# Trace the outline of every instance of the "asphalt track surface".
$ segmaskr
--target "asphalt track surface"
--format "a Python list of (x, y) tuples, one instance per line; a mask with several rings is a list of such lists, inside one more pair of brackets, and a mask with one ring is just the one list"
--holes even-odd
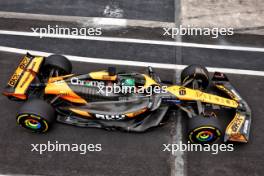
[(129, 19), (138, 19), (160, 21), (165, 21), (174, 22), (174, 0), (162, 0), (164, 1), (154, 0), (149, 1), (147, 0), (135, 0), (131, 1), (113, 0), (96, 1), (90, 0), (79, 0), (73, 1), (55, 0), (57, 1), (51, 0), (44, 1), (38, 0), (28, 0), (24, 1), (16, 0), (8, 1), (0, 0), (0, 11), (19, 12), (31, 13), (42, 14), (67, 15), (72, 16), (77, 16), (100, 17), (112, 17), (110, 13), (104, 13), (109, 8), (113, 12), (112, 14), (115, 18), (115, 13), (123, 15), (117, 15), (116, 17), (119, 17)]
[[(160, 45), (117, 42), (70, 39), (44, 38), (23, 36), (7, 35), (0, 35), (1, 45), (10, 47), (33, 50), (72, 55), (90, 57), (112, 59), (123, 60), (140, 61), (160, 63), (184, 64), (186, 65), (200, 62), (199, 63), (203, 65), (212, 67), (229, 68), (264, 71), (264, 64), (263, 60), (264, 52), (239, 51), (226, 50), (218, 50), (202, 48), (180, 47)], [(181, 41), (186, 42), (204, 44), (254, 47), (263, 47), (264, 36), (234, 34), (234, 36), (226, 37), (220, 37), (217, 39), (212, 39), (211, 37), (189, 36), (184, 36)], [(132, 27), (122, 27), (113, 29), (103, 28), (103, 36), (108, 37), (116, 37), (151, 40), (172, 41), (172, 38), (163, 35), (164, 31), (162, 28)], [(32, 27), (47, 27), (47, 25), (65, 27), (83, 27), (83, 24), (80, 24), (72, 22), (59, 22), (28, 20), (10, 19), (0, 18), (0, 30), (5, 30), (27, 32), (33, 32), (29, 29)], [(181, 53), (179, 58), (177, 54)]]
[[(263, 57), (264, 53), (259, 52), (237, 51), (228, 51), (199, 48), (184, 48), (171, 46), (144, 44), (100, 41), (82, 40), (55, 39), (49, 38), (28, 37), (20, 36), (8, 36), (0, 34), (0, 39), (3, 46), (26, 49), (56, 53), (61, 53), (69, 55), (73, 55), (90, 57), (103, 58), (122, 60), (140, 61), (162, 63), (176, 63), (176, 48), (180, 48), (182, 51), (182, 63), (187, 65), (199, 62), (201, 64), (206, 66), (228, 68), (255, 70), (263, 71), (264, 67)], [(71, 47), (73, 46), (79, 46), (77, 47)]]
[[(93, 176), (116, 175), (160, 176), (171, 175), (174, 165), (174, 158), (169, 152), (163, 152), (163, 144), (171, 143), (176, 130), (177, 113), (172, 112), (166, 115), (171, 118), (168, 123), (158, 128), (152, 129), (144, 133), (126, 133), (117, 131), (111, 132), (101, 129), (79, 128), (67, 125), (56, 123), (48, 133), (43, 135), (34, 134), (18, 127), (15, 122), (15, 114), (22, 103), (9, 101), (5, 96), (0, 96), (0, 117), (1, 130), (0, 137), (0, 174), (62, 175), (89, 175)], [(258, 52), (247, 52), (192, 48), (188, 48), (143, 44), (118, 43), (110, 42), (82, 40), (57, 39), (4, 35), (0, 35), (0, 45), (24, 49), (35, 50), (55, 53), (89, 57), (162, 63), (183, 64), (199, 63), (206, 66), (264, 71), (264, 53)], [(264, 82), (264, 77), (257, 76), (237, 75), (228, 74), (230, 80), (249, 104), (252, 110), (252, 124), (249, 144), (235, 144), (235, 152), (221, 152), (216, 155), (206, 152), (184, 152), (184, 175), (190, 176), (211, 175), (220, 176), (224, 175), (241, 176), (253, 175), (260, 176), (264, 172), (263, 165), (264, 161), (263, 138), (264, 129), (262, 124), (264, 124), (262, 102)], [(117, 1), (101, 2), (81, 1), (74, 1), (75, 5), (67, 6), (68, 1), (63, 8), (57, 8), (60, 1), (42, 4), (42, 1), (30, 1), (26, 3), (15, 1), (9, 2), (0, 0), (0, 10), (6, 11), (87, 16), (103, 16), (102, 12), (107, 5), (113, 3), (124, 10), (123, 18), (165, 21), (174, 21), (173, 1), (155, 1), (148, 6), (147, 1), (132, 1), (127, 4)], [(103, 152), (90, 152), (85, 155), (73, 152), (52, 152), (41, 155), (31, 151), (30, 144), (47, 143), (47, 141), (74, 144), (91, 144), (102, 143)], [(221, 38), (217, 40), (209, 38), (185, 37), (183, 41), (198, 43), (225, 44), (229, 45), (263, 47), (263, 37), (251, 35), (236, 35), (229, 38)], [(123, 37), (156, 40), (172, 40), (161, 36), (161, 29), (138, 28), (119, 28), (104, 31), (104, 36)], [(0, 92), (3, 89), (22, 55), (5, 52), (0, 52)], [(28, 26), (36, 25), (41, 26), (58, 23), (50, 22), (9, 19), (0, 19), (0, 30), (28, 31)], [(74, 73), (86, 73), (90, 71), (105, 69), (110, 65), (73, 62)], [(162, 80), (175, 82), (176, 70), (156, 69)], [(146, 68), (136, 67), (119, 66), (117, 70), (132, 70), (144, 72)], [(186, 117), (183, 113), (182, 128), (183, 140), (186, 144)], [(226, 113), (222, 121), (225, 125), (230, 119), (230, 114)], [(67, 26), (76, 26), (81, 24), (59, 22), (59, 24)], [(82, 5), (92, 7), (89, 11), (79, 7)], [(180, 49), (181, 59), (176, 58)], [(48, 8), (39, 8), (44, 6)], [(142, 8), (139, 4), (143, 4)]]
[[(56, 124), (48, 134), (41, 135), (30, 133), (25, 130), (18, 127), (15, 123), (15, 118), (16, 111), (22, 104), (9, 101), (6, 97), (1, 96), (0, 101), (1, 107), (1, 121), (2, 127), (0, 149), (0, 167), (1, 173), (24, 174), (65, 175), (70, 175), (74, 174), (83, 175), (133, 175), (137, 172), (137, 175), (170, 175), (172, 158), (169, 152), (162, 152), (163, 149), (162, 144), (172, 143), (171, 138), (175, 129), (175, 116), (172, 114), (167, 114), (171, 119), (168, 124), (141, 134), (117, 132), (111, 132), (99, 129), (78, 128), (62, 124)], [(200, 175), (204, 174), (221, 175), (260, 175), (263, 171), (262, 163), (263, 147), (262, 148), (263, 140), (262, 135), (264, 131), (261, 125), (263, 122), (262, 114), (263, 110), (260, 104), (263, 96), (264, 77), (257, 77), (241, 75), (228, 75), (233, 83), (252, 108), (253, 116), (253, 121), (251, 130), (250, 141), (248, 144), (236, 144), (234, 152), (221, 152), (216, 155), (206, 152), (186, 152), (185, 156), (187, 171), (187, 175)], [(98, 153), (88, 153), (84, 156), (77, 153), (67, 152), (62, 153), (56, 152), (46, 153), (42, 155), (30, 151), (32, 143), (47, 143), (48, 140), (63, 143), (101, 143), (103, 147), (103, 151)], [(0, 54), (1, 90), (6, 83), (21, 55), (2, 52)], [(108, 66), (76, 62), (74, 65), (74, 72), (79, 73), (84, 73), (98, 69), (99, 70)], [(170, 81), (175, 73), (172, 71), (157, 70), (164, 80)], [(143, 72), (145, 68), (133, 68), (121, 67), (120, 70), (129, 69)], [(185, 128), (186, 119), (182, 121)], [(183, 132), (183, 140), (187, 137)], [(228, 122), (228, 116), (223, 120)]]
[[(170, 171), (170, 154), (162, 151), (162, 143), (170, 143), (171, 137), (171, 130), (174, 123), (173, 122), (161, 127), (142, 134), (106, 131), (101, 129), (79, 128), (62, 124), (55, 124), (49, 133), (41, 135), (30, 133), (23, 129), (20, 129), (15, 123), (15, 119), (16, 109), (20, 107), (21, 103), (11, 102), (1, 95), (0, 99), (2, 108), (1, 115), (6, 118), (1, 118), (2, 130), (1, 135), (0, 154), (1, 158), (0, 163), (0, 167), (1, 173), (21, 174), (67, 175), (132, 175), (159, 175), (169, 175)], [(67, 143), (102, 144), (103, 152), (93, 153), (87, 153), (85, 156), (78, 153), (67, 152), (61, 153), (57, 152), (40, 155), (31, 151), (31, 143), (47, 143), (47, 141), (58, 141), (61, 143)], [(21, 55), (6, 53), (1, 53), (0, 67), (1, 73), (1, 85), (5, 85), (8, 80), (6, 75), (10, 75), (15, 68), (14, 62), (18, 62)], [(84, 63), (73, 63), (74, 68), (73, 72), (78, 73), (86, 73), (95, 69), (103, 69), (107, 66)], [(138, 69), (134, 68), (133, 70), (144, 72), (144, 69)], [(117, 69), (123, 70), (128, 69), (125, 67)]]

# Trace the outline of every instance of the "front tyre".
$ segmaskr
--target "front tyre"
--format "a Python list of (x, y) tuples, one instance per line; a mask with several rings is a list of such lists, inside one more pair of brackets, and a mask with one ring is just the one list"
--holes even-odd
[(51, 125), (55, 120), (55, 111), (52, 106), (43, 100), (39, 99), (33, 99), (28, 101), (22, 106), (18, 112), (17, 117), (17, 123), (21, 126), (33, 132), (42, 133), (47, 132)]
[[(203, 90), (207, 88), (209, 84), (209, 73), (207, 69), (203, 66), (199, 65), (190, 65), (188, 66), (182, 70), (181, 75), (181, 81), (182, 85), (183, 85), (190, 88), (197, 88)], [(196, 84), (198, 85), (194, 86), (194, 82), (198, 83)]]
[(205, 117), (200, 115), (200, 116), (193, 117), (188, 120), (188, 135), (189, 141), (193, 142), (191, 143), (204, 144), (209, 144), (213, 143), (218, 140), (221, 136), (221, 128), (219, 123), (219, 119), (216, 117)]

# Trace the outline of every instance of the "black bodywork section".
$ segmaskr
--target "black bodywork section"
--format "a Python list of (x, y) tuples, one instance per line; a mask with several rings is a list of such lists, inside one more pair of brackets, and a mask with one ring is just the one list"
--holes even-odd
[(137, 118), (121, 120), (120, 121), (116, 120), (111, 120), (91, 119), (87, 119), (81, 118), (77, 116), (71, 115), (58, 115), (57, 120), (58, 121), (64, 123), (81, 127), (91, 127), (102, 128), (112, 130), (120, 130), (134, 132), (143, 132), (150, 128), (155, 127), (161, 125), (168, 110), (168, 106), (163, 106), (152, 112), (148, 112), (141, 115), (137, 116)]

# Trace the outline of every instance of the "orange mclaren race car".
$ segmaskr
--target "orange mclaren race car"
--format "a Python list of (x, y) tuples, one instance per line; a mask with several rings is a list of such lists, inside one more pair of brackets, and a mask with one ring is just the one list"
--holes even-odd
[[(108, 129), (119, 129), (125, 131), (142, 132), (150, 128), (158, 126), (163, 123), (165, 115), (170, 108), (180, 109), (186, 112), (188, 116), (188, 137), (191, 142), (196, 143), (211, 143), (223, 136), (224, 141), (248, 142), (251, 119), (251, 112), (249, 107), (230, 83), (225, 74), (216, 72), (211, 80), (205, 67), (197, 65), (192, 65), (185, 68), (181, 73), (181, 85), (165, 85), (153, 71), (151, 67), (148, 67), (148, 73), (144, 74), (133, 72), (117, 72), (114, 67), (109, 68), (105, 71), (93, 72), (79, 75), (71, 73), (72, 67), (71, 63), (66, 57), (58, 55), (52, 55), (48, 57), (35, 56), (28, 54), (22, 58), (21, 62), (10, 79), (3, 93), (7, 97), (12, 100), (23, 100), (25, 102), (17, 114), (17, 123), (21, 126), (32, 131), (41, 133), (47, 132), (51, 125), (55, 121), (82, 127), (94, 127)], [(230, 118), (230, 122), (223, 130), (219, 124), (219, 118), (214, 111), (215, 108), (234, 110), (234, 116)], [(209, 83), (219, 91), (219, 93), (209, 93), (208, 88)]]

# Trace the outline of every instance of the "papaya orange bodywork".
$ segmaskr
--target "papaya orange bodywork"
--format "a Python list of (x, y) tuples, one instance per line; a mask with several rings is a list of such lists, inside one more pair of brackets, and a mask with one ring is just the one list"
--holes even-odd
[(60, 97), (71, 102), (76, 103), (84, 104), (88, 102), (82, 98), (73, 91), (72, 90), (67, 84), (64, 80), (62, 80), (53, 82), (47, 84), (45, 88), (45, 94), (60, 95)]
[(73, 108), (70, 108), (68, 109), (75, 113), (86, 117), (92, 117), (91, 114), (90, 114), (86, 111), (81, 110)]
[(70, 74), (68, 75), (63, 76), (53, 77), (49, 78), (48, 83), (51, 83), (56, 81), (60, 81), (64, 79), (74, 75), (75, 74)]
[(132, 118), (137, 116), (147, 111), (147, 108), (145, 108), (139, 111), (125, 114), (128, 118)]

